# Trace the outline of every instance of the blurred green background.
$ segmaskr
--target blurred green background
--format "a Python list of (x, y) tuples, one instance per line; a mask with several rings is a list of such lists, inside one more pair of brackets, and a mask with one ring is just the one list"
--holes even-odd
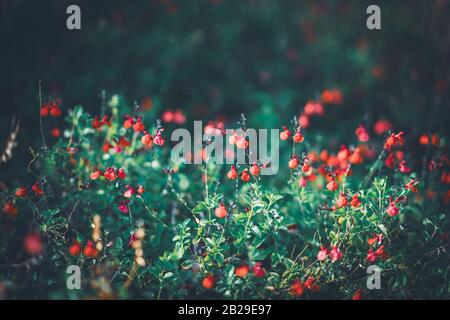
[[(221, 116), (234, 120), (244, 111), (251, 122), (261, 127), (278, 127), (300, 113), (307, 100), (319, 98), (325, 88), (339, 88), (344, 94), (344, 103), (327, 111), (327, 116), (314, 121), (311, 127), (339, 137), (353, 136), (354, 129), (360, 122), (370, 126), (379, 118), (386, 117), (398, 128), (417, 135), (425, 131), (448, 135), (450, 71), (450, 1), (444, 0), (375, 1), (381, 7), (382, 31), (371, 31), (366, 28), (366, 8), (374, 1), (352, 0), (325, 1), (223, 0), (140, 0), (128, 1), (0, 0), (0, 76), (1, 104), (0, 145), (4, 143), (10, 131), (10, 122), (13, 115), (21, 119), (22, 127), (14, 160), (1, 168), (0, 182), (19, 178), (30, 159), (28, 145), (40, 146), (39, 125), (38, 80), (42, 80), (44, 100), (54, 97), (61, 97), (63, 111), (79, 103), (95, 114), (100, 114), (100, 91), (105, 90), (107, 95), (119, 93), (132, 102), (152, 101), (153, 112), (158, 116), (167, 108), (182, 108), (190, 120), (210, 120)], [(66, 29), (66, 7), (74, 3), (81, 7), (82, 28), (79, 32)], [(46, 135), (55, 126), (63, 126), (61, 118), (59, 123), (46, 123)]]

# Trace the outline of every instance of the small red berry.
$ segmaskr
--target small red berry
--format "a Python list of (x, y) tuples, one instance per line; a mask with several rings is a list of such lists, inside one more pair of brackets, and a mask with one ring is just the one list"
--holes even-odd
[(120, 168), (118, 171), (118, 178), (122, 180), (126, 178), (126, 173), (124, 168)]
[(343, 254), (342, 254), (337, 246), (333, 246), (331, 250), (329, 255), (330, 255), (332, 261), (334, 262), (342, 258)]
[(351, 200), (350, 205), (355, 208), (360, 206), (361, 204), (361, 202), (359, 198), (358, 199), (358, 194), (354, 194)]
[(283, 127), (283, 131), (281, 132), (280, 133), (280, 139), (284, 141), (288, 140), (291, 134), (291, 132), (285, 127)]
[(228, 214), (228, 212), (224, 204), (222, 202), (215, 210), (215, 216), (218, 218), (225, 218)]
[(359, 289), (353, 294), (352, 299), (353, 300), (362, 300), (362, 291)]
[(61, 112), (60, 108), (56, 105), (53, 105), (50, 110), (50, 112), (51, 116), (56, 117), (57, 117), (61, 116)]
[(3, 210), (3, 212), (7, 215), (13, 217), (17, 216), (18, 212), (18, 208), (14, 206), (14, 204), (10, 202), (8, 202), (4, 205)]
[(347, 206), (348, 205), (348, 201), (344, 193), (342, 191), (336, 202), (336, 206), (339, 208), (343, 208)]
[(141, 139), (142, 144), (146, 145), (148, 148), (152, 148), (153, 144), (153, 137), (147, 132), (145, 132)]
[(250, 173), (254, 176), (258, 176), (260, 174), (261, 170), (257, 164), (255, 163), (251, 166), (250, 171)]
[(248, 265), (247, 264), (243, 264), (243, 265), (236, 267), (235, 272), (235, 274), (236, 276), (241, 278), (245, 277), (249, 273), (250, 269)]
[(25, 198), (28, 194), (28, 192), (26, 188), (21, 186), (22, 187), (19, 187), (16, 191), (15, 195), (20, 198)]
[(142, 122), (140, 118), (138, 119), (137, 119), (133, 126), (134, 131), (139, 132), (141, 132), (145, 130), (145, 127)]
[(241, 180), (245, 182), (248, 182), (250, 179), (250, 174), (248, 173), (248, 169), (245, 169), (241, 174)]
[(58, 128), (53, 128), (51, 132), (52, 137), (56, 138), (60, 137), (61, 133), (60, 129)]
[(44, 117), (48, 116), (50, 111), (50, 107), (48, 105), (44, 105), (42, 106), (41, 107), (40, 114), (43, 118)]
[(293, 170), (297, 168), (299, 164), (298, 158), (294, 157), (292, 158), (291, 159), (288, 164), (289, 168)]
[(336, 191), (338, 188), (338, 184), (333, 180), (331, 181), (327, 184), (327, 189), (330, 191)]
[(303, 295), (304, 291), (304, 289), (302, 284), (297, 278), (292, 284), (289, 291), (292, 296), (296, 296), (298, 297)]
[(127, 129), (131, 128), (134, 124), (134, 120), (131, 116), (127, 115), (126, 114), (125, 119), (123, 123), (123, 127)]
[(73, 256), (79, 256), (81, 252), (82, 249), (81, 246), (77, 240), (74, 240), (72, 245), (69, 248), (69, 254)]
[(256, 262), (258, 263), (255, 263), (252, 269), (253, 269), (253, 272), (256, 277), (261, 278), (265, 276), (266, 272), (264, 268), (262, 267), (262, 263), (260, 262)]
[(213, 289), (215, 285), (215, 277), (212, 275), (207, 275), (202, 281), (202, 286), (206, 289)]
[(37, 233), (31, 233), (26, 236), (24, 240), (24, 248), (27, 253), (31, 255), (36, 255), (42, 252), (43, 248), (43, 244), (40, 235)]
[(235, 166), (233, 165), (229, 172), (227, 174), (228, 179), (232, 180), (236, 180), (238, 177), (238, 173)]
[(304, 137), (300, 131), (297, 131), (293, 137), (293, 141), (296, 143), (300, 143), (304, 141)]
[(41, 196), (45, 193), (44, 192), (40, 186), (38, 182), (37, 182), (32, 186), (32, 190), (36, 196)]

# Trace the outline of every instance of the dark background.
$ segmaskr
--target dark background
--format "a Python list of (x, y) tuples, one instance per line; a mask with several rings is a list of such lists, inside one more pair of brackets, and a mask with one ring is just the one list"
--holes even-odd
[[(0, 86), (1, 100), (0, 123), (0, 144), (4, 143), (9, 132), (12, 115), (20, 118), (22, 125), (14, 161), (1, 169), (0, 180), (17, 176), (31, 158), (27, 150), (29, 145), (40, 146), (39, 123), (38, 80), (42, 80), (44, 101), (54, 97), (61, 97), (63, 112), (79, 103), (96, 115), (100, 112), (100, 91), (105, 90), (107, 95), (119, 93), (131, 102), (151, 98), (156, 116), (167, 108), (182, 108), (190, 119), (210, 120), (221, 116), (232, 120), (244, 111), (250, 120), (262, 127), (278, 127), (300, 112), (307, 100), (318, 98), (325, 88), (338, 88), (344, 93), (344, 104), (328, 116), (315, 122), (312, 127), (344, 138), (352, 134), (359, 122), (370, 126), (381, 117), (386, 117), (398, 128), (416, 134), (431, 132), (447, 136), (450, 75), (450, 45), (449, 0), (376, 1), (382, 12), (382, 31), (371, 31), (366, 28), (366, 7), (373, 2), (354, 0), (326, 1), (213, 0), (79, 1), (44, 0), (40, 1), (0, 0)], [(69, 31), (66, 27), (66, 9), (71, 3), (81, 6), (82, 31)], [(46, 124), (46, 135), (54, 125), (63, 126), (62, 120), (54, 124)]]

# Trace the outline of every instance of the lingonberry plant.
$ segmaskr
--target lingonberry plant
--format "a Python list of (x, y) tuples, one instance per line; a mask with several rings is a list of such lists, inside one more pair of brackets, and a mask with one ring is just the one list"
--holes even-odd
[[(448, 298), (450, 278), (448, 201), (450, 177), (446, 138), (426, 133), (420, 136), (397, 130), (385, 119), (376, 122), (371, 130), (368, 124), (356, 125), (354, 141), (341, 141), (342, 147), (334, 148), (309, 130), (311, 116), (324, 116), (327, 104), (342, 104), (343, 96), (338, 89), (325, 90), (319, 100), (307, 102), (301, 115), (280, 128), (281, 168), (277, 176), (263, 176), (260, 169), (268, 163), (255, 162), (244, 165), (217, 165), (205, 157), (202, 166), (171, 162), (170, 130), (185, 123), (186, 117), (181, 110), (166, 110), (159, 121), (135, 106), (130, 108), (122, 97), (112, 96), (103, 114), (89, 116), (80, 105), (66, 112), (58, 100), (42, 104), (40, 118), (66, 116), (66, 129), (50, 133), (57, 138), (53, 144), (34, 151), (27, 169), (35, 182), (30, 185), (20, 185), (2, 194), (0, 275), (5, 288), (0, 288), (8, 297), (51, 298), (140, 298), (163, 299), (174, 298), (275, 299), (320, 298), (351, 299), (398, 298)], [(76, 264), (82, 269), (82, 290), (68, 290), (65, 280), (67, 266)], [(381, 270), (381, 287), (378, 291), (367, 288), (367, 268), (376, 264)], [(249, 144), (244, 136), (232, 136), (229, 143), (248, 150)], [(417, 145), (425, 150), (423, 159), (408, 150)], [(205, 130), (223, 128), (224, 123), (216, 123), (206, 125)], [(235, 129), (247, 129), (244, 115)]]

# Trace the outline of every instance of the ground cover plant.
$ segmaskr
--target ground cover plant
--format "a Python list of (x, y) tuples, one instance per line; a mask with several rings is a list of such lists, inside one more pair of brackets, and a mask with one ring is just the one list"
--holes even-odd
[[(87, 114), (80, 105), (63, 112), (57, 100), (41, 104), (40, 121), (63, 117), (67, 125), (52, 136), (61, 136), (48, 143), (43, 132), (43, 147), (31, 147), (32, 158), (27, 168), (34, 181), (3, 192), (2, 237), (2, 272), (4, 294), (20, 297), (97, 298), (126, 298), (143, 297), (156, 299), (196, 297), (271, 299), (316, 298), (448, 298), (449, 246), (448, 227), (448, 162), (446, 140), (436, 134), (410, 135), (393, 127), (386, 119), (353, 128), (354, 139), (334, 148), (320, 142), (300, 124), (308, 116), (326, 117), (326, 109), (341, 107), (342, 95), (338, 89), (324, 91), (319, 100), (307, 102), (299, 119), (295, 117), (280, 129), (281, 150), (280, 171), (275, 177), (259, 175), (264, 164), (256, 162), (238, 166), (217, 165), (201, 152), (204, 164), (194, 165), (171, 162), (170, 131), (185, 124), (185, 115), (180, 111), (167, 110), (157, 119), (116, 95), (107, 98), (101, 108), (104, 113), (94, 116)], [(79, 265), (82, 270), (82, 290), (66, 289), (65, 274), (68, 265)], [(375, 264), (382, 269), (382, 289), (367, 290), (367, 267)], [(227, 142), (241, 149), (249, 149), (247, 137), (235, 135)], [(224, 122), (216, 121), (204, 126), (205, 133), (224, 131)], [(407, 149), (419, 145), (427, 156), (418, 160)], [(244, 114), (235, 124), (235, 129), (246, 129), (246, 119)]]
[[(448, 107), (450, 102), (450, 37), (448, 0), (379, 1), (382, 29), (370, 31), (366, 25), (368, 1), (354, 0), (275, 1), (269, 0), (192, 0), (108, 1), (108, 5), (95, 1), (44, 0), (40, 1), (2, 0), (0, 4), (0, 97), (0, 298), (13, 299), (434, 299), (450, 299), (449, 210)], [(176, 142), (170, 138), (177, 128), (194, 133), (194, 121), (202, 121), (201, 132), (211, 135), (218, 134), (235, 150), (224, 155), (234, 160), (238, 150), (246, 152), (246, 163), (216, 164), (206, 151), (214, 138), (204, 140), (200, 149), (185, 154), (187, 160), (198, 159), (200, 164), (191, 164), (171, 158)], [(251, 129), (278, 129), (280, 170), (274, 175), (261, 174), (271, 163), (266, 159), (248, 159), (252, 141), (242, 134)], [(81, 30), (67, 30), (67, 5), (78, 4), (81, 11)], [(67, 281), (77, 266), (81, 269), (80, 290), (76, 281)], [(371, 289), (369, 276), (379, 274), (379, 289)], [(225, 129), (235, 129), (235, 136), (224, 136)]]

